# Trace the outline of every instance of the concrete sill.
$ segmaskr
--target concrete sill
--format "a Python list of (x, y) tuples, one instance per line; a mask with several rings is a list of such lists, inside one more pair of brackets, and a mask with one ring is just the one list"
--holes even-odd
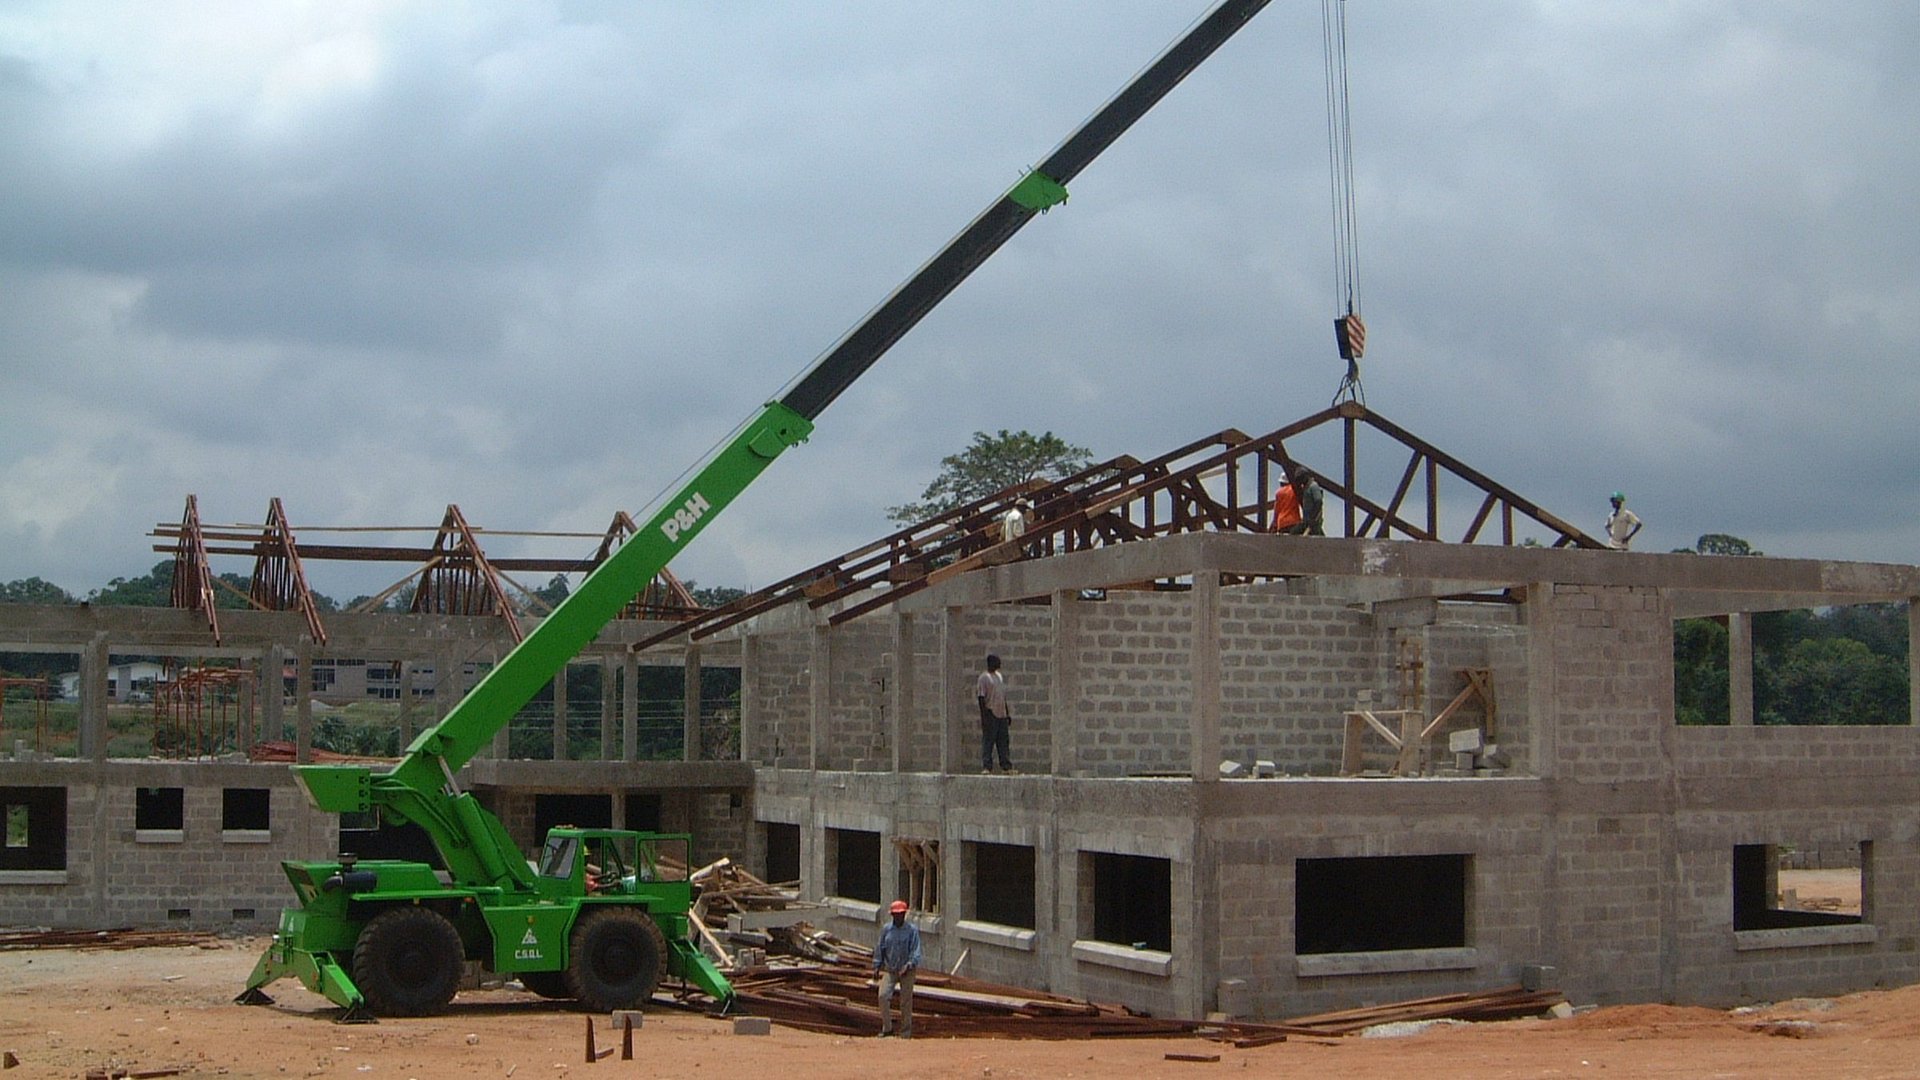
[(1737, 952), (1858, 944), (1871, 944), (1877, 942), (1877, 929), (1873, 924), (1858, 924), (1741, 931), (1734, 931), (1734, 947)]
[(970, 941), (995, 945), (1006, 948), (1026, 952), (1034, 952), (1037, 935), (1036, 930), (988, 922), (969, 920), (960, 920), (955, 924), (959, 938)]
[(228, 844), (266, 844), (271, 843), (272, 837), (271, 830), (265, 829), (236, 829), (232, 830), (223, 830), (221, 836), (222, 842)]
[(853, 899), (836, 897), (826, 897), (825, 902), (834, 913), (841, 917), (858, 920), (877, 927), (882, 909), (880, 904)]
[(1163, 978), (1170, 977), (1173, 957), (1170, 952), (1135, 948), (1106, 942), (1079, 940), (1071, 945), (1072, 956), (1079, 961)]
[(1478, 966), (1477, 950), (1470, 947), (1457, 947), (1307, 955), (1295, 957), (1296, 976), (1304, 978), (1471, 969)]
[(135, 842), (141, 844), (179, 844), (184, 842), (184, 829), (136, 829), (134, 835)]
[(0, 870), (0, 885), (65, 885), (68, 881), (68, 872), (64, 870)]

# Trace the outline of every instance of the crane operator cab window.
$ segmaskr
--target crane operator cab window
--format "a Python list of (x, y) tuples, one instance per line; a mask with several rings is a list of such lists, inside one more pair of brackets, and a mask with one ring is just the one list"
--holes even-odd
[(628, 893), (643, 883), (686, 880), (686, 842), (680, 837), (647, 837), (625, 832), (600, 833), (556, 830), (549, 837), (539, 863), (540, 876), (575, 882), (585, 894)]

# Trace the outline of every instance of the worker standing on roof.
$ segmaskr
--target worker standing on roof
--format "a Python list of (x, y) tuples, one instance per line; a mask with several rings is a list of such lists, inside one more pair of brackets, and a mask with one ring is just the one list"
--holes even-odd
[(1297, 467), (1288, 469), (1285, 483), (1275, 493), (1270, 531), (1281, 534), (1298, 535), (1307, 532), (1307, 526), (1302, 511), (1302, 486), (1296, 483), (1293, 478)]
[(880, 1038), (894, 1034), (891, 999), (897, 989), (901, 1000), (899, 1038), (911, 1038), (913, 1019), (912, 997), (916, 970), (922, 959), (922, 949), (917, 927), (907, 920), (908, 905), (905, 900), (895, 900), (890, 907), (890, 922), (883, 929), (873, 952), (874, 976), (878, 983), (878, 1001), (881, 1018)]
[(1635, 513), (1625, 508), (1623, 492), (1615, 491), (1610, 498), (1612, 512), (1606, 520), (1606, 531), (1611, 547), (1617, 550), (1628, 550), (1630, 542), (1642, 527), (1642, 523)]

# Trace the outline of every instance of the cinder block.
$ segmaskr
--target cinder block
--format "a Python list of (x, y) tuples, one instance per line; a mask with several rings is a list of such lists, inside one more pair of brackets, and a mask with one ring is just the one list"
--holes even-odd
[(645, 1017), (640, 1010), (626, 1010), (613, 1010), (610, 1015), (613, 1028), (616, 1031), (622, 1030), (624, 1026), (629, 1025), (635, 1029), (641, 1028)]
[(765, 1017), (742, 1016), (733, 1018), (733, 1035), (769, 1035), (771, 1031), (771, 1020)]

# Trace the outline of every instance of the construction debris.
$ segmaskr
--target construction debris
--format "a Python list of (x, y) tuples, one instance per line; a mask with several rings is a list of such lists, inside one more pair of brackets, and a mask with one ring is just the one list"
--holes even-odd
[(101, 930), (44, 930), (0, 931), (0, 950), (65, 948), (80, 949), (112, 949), (119, 950), (153, 947), (173, 947), (196, 946), (206, 948), (217, 947), (219, 938), (211, 932), (191, 931), (136, 930), (130, 927)]
[[(1518, 986), (1487, 991), (1459, 993), (1286, 1019), (1283, 1026), (1292, 1033), (1334, 1036), (1353, 1034), (1380, 1024), (1446, 1019), (1466, 1021), (1496, 1021), (1543, 1015), (1566, 1003), (1564, 995), (1554, 990), (1529, 991)], [(1234, 1046), (1244, 1048), (1265, 1045), (1276, 1040), (1253, 1036), (1233, 1039)]]

